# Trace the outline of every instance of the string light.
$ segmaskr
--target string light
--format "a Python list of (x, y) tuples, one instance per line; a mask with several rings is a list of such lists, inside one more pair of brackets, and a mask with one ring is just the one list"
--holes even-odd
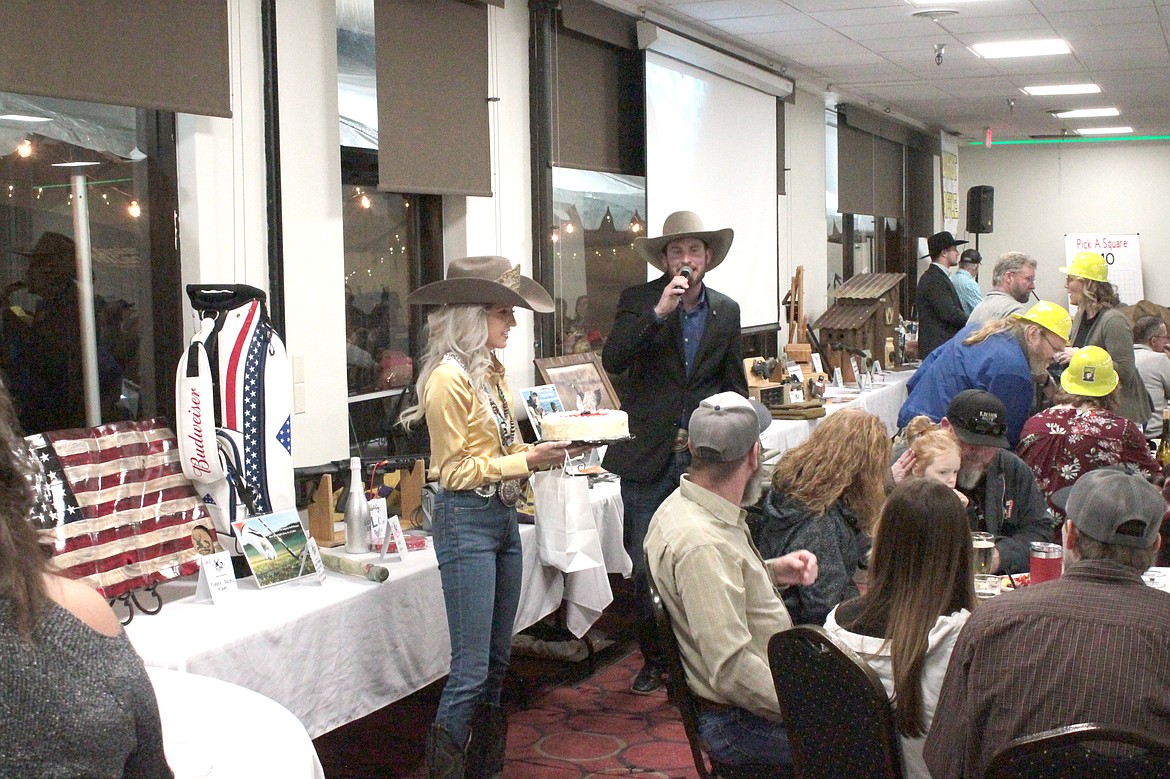
[(141, 208), (137, 200), (131, 200), (131, 201), (127, 208), (128, 214), (133, 218), (139, 218), (141, 214)]
[(19, 156), (23, 158), (27, 158), (31, 156), (33, 149), (31, 141), (27, 139), (23, 139), (18, 145), (16, 149)]
[(372, 205), (371, 201), (368, 195), (362, 194), (360, 198), (360, 204), (363, 209), (370, 209)]

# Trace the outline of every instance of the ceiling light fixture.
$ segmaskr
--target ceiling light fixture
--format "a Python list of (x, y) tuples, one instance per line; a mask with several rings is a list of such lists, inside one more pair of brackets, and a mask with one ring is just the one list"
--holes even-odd
[(1101, 89), (1097, 84), (1088, 84), (1049, 85), (1045, 86), (1031, 86), (1023, 87), (1021, 91), (1027, 94), (1035, 96), (1070, 95), (1083, 94), (1093, 94), (1100, 93)]
[(1004, 41), (974, 44), (968, 48), (977, 55), (985, 59), (1043, 56), (1066, 54), (1070, 53), (1070, 48), (1066, 41), (1059, 39), (1049, 39), (1047, 40), (1013, 41)]
[(1053, 115), (1057, 118), (1064, 119), (1105, 117), (1118, 116), (1120, 112), (1116, 107), (1108, 107), (1106, 108), (1097, 108), (1081, 109), (1062, 111), (1052, 111)]
[[(1148, 141), (1170, 141), (1170, 135), (1153, 135), (1139, 136), (1131, 135), (1129, 136), (1084, 137), (1068, 136), (1035, 137), (1027, 139), (999, 140), (993, 142), (993, 146), (1010, 145), (1037, 145), (1061, 143), (1098, 143)], [(967, 142), (967, 146), (981, 146), (984, 142), (972, 140)]]
[(29, 123), (40, 123), (52, 121), (52, 119), (48, 117), (28, 115), (18, 114), (4, 114), (0, 116), (0, 120)]
[(1133, 128), (1129, 126), (1118, 126), (1116, 127), (1080, 128), (1076, 128), (1076, 132), (1081, 135), (1110, 135), (1133, 134)]
[(916, 18), (929, 19), (936, 22), (940, 19), (959, 15), (959, 11), (955, 9), (945, 8), (932, 8), (915, 11), (911, 15)]
[(51, 167), (76, 167), (95, 166), (100, 165), (100, 162), (94, 161), (72, 161), (68, 162), (53, 163)]

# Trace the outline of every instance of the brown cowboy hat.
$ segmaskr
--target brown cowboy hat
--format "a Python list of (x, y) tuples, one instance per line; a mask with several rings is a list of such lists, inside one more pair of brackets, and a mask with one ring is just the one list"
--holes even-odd
[(667, 271), (663, 259), (663, 252), (667, 244), (675, 240), (692, 237), (701, 240), (711, 249), (712, 258), (706, 269), (711, 270), (720, 264), (726, 256), (732, 243), (734, 234), (732, 228), (725, 228), (718, 230), (705, 230), (701, 218), (693, 211), (678, 211), (669, 215), (664, 222), (662, 230), (664, 235), (656, 238), (639, 237), (634, 240), (633, 245), (635, 249), (649, 264), (662, 271)]
[(513, 265), (507, 258), (496, 256), (477, 256), (455, 259), (448, 265), (446, 279), (428, 284), (410, 293), (407, 299), (408, 304), (435, 304), (444, 305), (473, 304), (518, 306), (542, 313), (554, 312), (553, 300), (542, 286), (532, 279), (521, 275), (519, 265)]

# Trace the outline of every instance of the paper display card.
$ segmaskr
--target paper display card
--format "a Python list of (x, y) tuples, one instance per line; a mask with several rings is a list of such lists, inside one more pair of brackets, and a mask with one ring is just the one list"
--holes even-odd
[(305, 575), (316, 574), (317, 570), (311, 559), (307, 559), (307, 535), (296, 510), (291, 509), (273, 514), (256, 516), (232, 522), (232, 526), (259, 587), (263, 588), (293, 580)]
[(858, 360), (856, 356), (850, 356), (850, 363), (855, 383), (857, 381), (859, 388), (861, 385), (861, 381), (862, 371)]
[(812, 352), (811, 359), (812, 365), (814, 372), (819, 373), (824, 372), (820, 353)]
[(804, 377), (803, 372), (799, 364), (794, 364), (787, 365), (787, 370), (788, 374), (796, 379), (799, 383), (804, 384)]
[(312, 563), (316, 570), (317, 578), (322, 585), (326, 580), (325, 566), (321, 556), (320, 550), (315, 539), (311, 537), (307, 541), (306, 549), (308, 553), (308, 558)]
[(385, 498), (377, 498), (368, 500), (371, 519), (369, 537), (369, 551), (377, 551), (383, 547), (382, 539), (386, 536), (388, 530), (387, 525), (387, 502)]
[(393, 541), (394, 547), (394, 553), (398, 554), (400, 562), (405, 559), (409, 551), (409, 547), (401, 527), (400, 519), (396, 514), (388, 518), (386, 525), (385, 539), (382, 546), (379, 560), (384, 560), (389, 551), (391, 541)]
[(843, 388), (844, 384), (842, 371), (840, 367), (835, 367), (833, 373), (833, 383), (835, 387), (839, 388)]
[(523, 389), (520, 392), (520, 396), (524, 402), (528, 417), (538, 441), (541, 437), (540, 420), (545, 413), (562, 412), (566, 410), (565, 406), (554, 384), (547, 384)]
[(803, 403), (805, 400), (805, 395), (802, 387), (790, 387), (787, 402), (790, 403)]
[(871, 374), (867, 373), (861, 373), (857, 375), (858, 386), (861, 391), (870, 391), (873, 387)]
[(229, 553), (222, 551), (208, 555), (204, 555), (199, 558), (199, 576), (194, 601), (196, 603), (209, 603), (218, 604), (224, 602), (239, 592)]

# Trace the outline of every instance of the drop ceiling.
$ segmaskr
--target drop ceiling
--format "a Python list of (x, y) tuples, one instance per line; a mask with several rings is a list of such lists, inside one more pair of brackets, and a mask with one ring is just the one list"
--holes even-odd
[[(996, 141), (1071, 134), (1080, 127), (1129, 125), (1137, 136), (1170, 135), (1170, 0), (959, 0), (927, 3), (893, 0), (641, 0), (636, 9), (666, 22), (676, 22), (718, 42), (730, 43), (795, 78), (799, 86), (827, 92), (828, 100), (862, 104), (933, 130), (947, 130), (967, 139), (983, 141), (987, 127)], [(1061, 38), (1070, 44), (1071, 54), (985, 61), (967, 47), (980, 42)], [(1088, 82), (1099, 84), (1101, 94), (1053, 97), (1028, 96), (1021, 91), (1024, 86)], [(1090, 119), (1057, 119), (1051, 112), (1110, 106), (1119, 108), (1120, 116)], [(946, 45), (941, 64), (935, 64), (937, 44)], [(934, 8), (958, 13), (913, 15)]]

